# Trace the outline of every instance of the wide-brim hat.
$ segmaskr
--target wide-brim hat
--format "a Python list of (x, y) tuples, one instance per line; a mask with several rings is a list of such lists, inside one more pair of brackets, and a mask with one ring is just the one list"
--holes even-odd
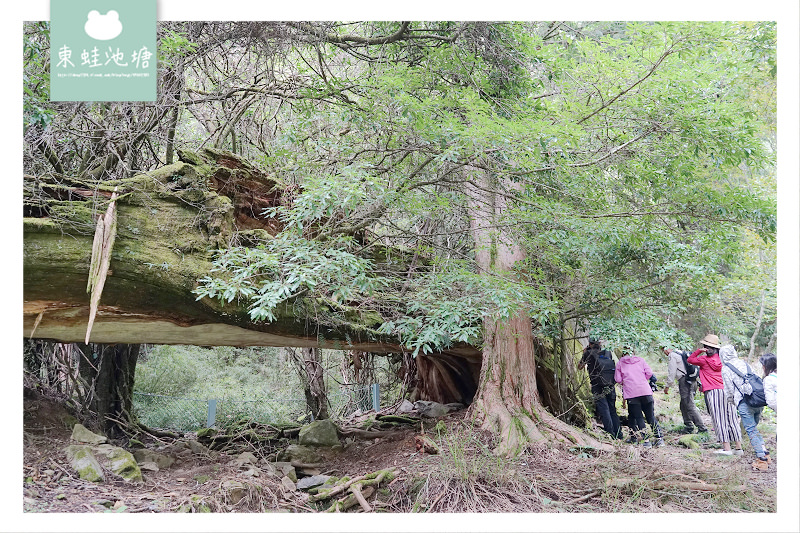
[(703, 345), (715, 348), (721, 348), (720, 340), (718, 336), (713, 334), (708, 334), (699, 342)]

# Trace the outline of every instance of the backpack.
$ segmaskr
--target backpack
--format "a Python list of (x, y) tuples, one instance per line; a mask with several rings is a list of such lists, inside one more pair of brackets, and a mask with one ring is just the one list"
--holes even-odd
[(596, 363), (596, 372), (599, 376), (601, 383), (605, 386), (615, 386), (616, 382), (614, 377), (615, 375), (615, 364), (611, 355), (606, 349), (599, 352), (592, 352)]
[(685, 382), (689, 384), (693, 383), (699, 376), (699, 367), (688, 362), (688, 358), (689, 354), (685, 351), (681, 350), (677, 350), (681, 357), (684, 365), (685, 373)]
[[(742, 392), (744, 402), (751, 407), (763, 407), (767, 405), (765, 395), (762, 379), (752, 372), (748, 364), (746, 362), (747, 374), (743, 375), (736, 367), (731, 364), (726, 362), (725, 365), (727, 366), (747, 383), (751, 384), (752, 390), (752, 394), (743, 394)], [(734, 384), (734, 385), (741, 394), (741, 390)]]

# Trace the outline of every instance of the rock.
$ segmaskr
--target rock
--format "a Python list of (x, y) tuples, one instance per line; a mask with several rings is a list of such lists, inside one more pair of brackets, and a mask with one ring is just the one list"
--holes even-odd
[(137, 462), (133, 455), (124, 449), (106, 444), (97, 446), (93, 449), (95, 455), (104, 465), (108, 469), (125, 480), (129, 482), (139, 483), (143, 481), (141, 471)]
[(74, 424), (72, 436), (72, 440), (81, 443), (92, 444), (92, 445), (105, 443), (108, 439), (104, 436), (93, 433), (81, 424)]
[(300, 479), (297, 483), (297, 490), (305, 490), (314, 487), (322, 485), (329, 480), (332, 476), (322, 475), (314, 475), (316, 476), (307, 477)]
[(405, 399), (403, 401), (398, 408), (398, 412), (403, 413), (409, 413), (413, 411), (415, 407), (414, 406), (411, 402)]
[(286, 489), (293, 492), (297, 490), (297, 487), (294, 481), (292, 481), (289, 477), (285, 476), (281, 479), (281, 485)]
[(104, 481), (103, 471), (99, 463), (92, 453), (91, 448), (85, 445), (71, 445), (66, 448), (66, 452), (72, 467), (79, 475), (81, 479), (93, 482), (100, 482)]
[(311, 447), (299, 445), (290, 445), (282, 452), (282, 459), (286, 461), (307, 464), (316, 464), (321, 462), (323, 458), (318, 451)]
[(307, 425), (301, 429), (298, 437), (300, 445), (309, 446), (328, 447), (340, 445), (336, 427), (332, 421), (328, 420), (319, 420)]
[(157, 465), (159, 469), (165, 469), (170, 467), (175, 462), (175, 458), (147, 449), (138, 449), (133, 452), (133, 455), (137, 462), (141, 465), (145, 463), (153, 463)]
[(321, 470), (319, 468), (307, 467), (300, 467), (296, 469), (296, 473), (297, 471), (298, 476), (307, 477), (319, 475), (321, 474)]
[(200, 443), (195, 440), (188, 440), (187, 443), (192, 453), (197, 454), (206, 454), (210, 451), (207, 447)]
[(239, 455), (233, 461), (236, 466), (241, 468), (246, 465), (255, 465), (259, 462), (253, 453), (249, 452), (244, 452)]
[(256, 467), (253, 467), (243, 473), (244, 476), (253, 477), (258, 477), (261, 473), (260, 469)]
[(418, 400), (414, 405), (420, 416), (430, 418), (437, 418), (445, 415), (450, 412), (447, 406), (437, 402)]
[(244, 484), (240, 482), (232, 480), (229, 480), (222, 483), (220, 490), (226, 494), (228, 499), (232, 505), (236, 505), (238, 503), (245, 497), (247, 492)]
[(270, 476), (277, 476), (278, 473), (276, 468), (273, 463), (265, 462), (267, 463), (262, 463), (261, 470)]
[(150, 471), (157, 472), (160, 470), (159, 469), (158, 465), (154, 462), (140, 462), (139, 465), (140, 470), (145, 471)]
[(287, 462), (277, 462), (273, 464), (278, 476), (286, 476), (290, 478), (293, 482), (297, 482), (297, 478), (295, 468), (291, 463)]

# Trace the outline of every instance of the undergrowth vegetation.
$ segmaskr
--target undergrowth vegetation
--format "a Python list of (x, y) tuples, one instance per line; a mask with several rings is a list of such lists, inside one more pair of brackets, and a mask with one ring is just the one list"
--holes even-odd
[(544, 445), (535, 446), (514, 459), (499, 457), (492, 453), (493, 436), (475, 429), (461, 421), (452, 421), (446, 426), (441, 421), (431, 433), (440, 448), (440, 454), (426, 456), (425, 467), (409, 479), (395, 504), (395, 510), (403, 512), (542, 512), (546, 513), (647, 512), (725, 513), (776, 512), (776, 489), (765, 479), (750, 479), (749, 461), (718, 459), (709, 455), (709, 450), (689, 450), (673, 445), (644, 453), (640, 448), (618, 444), (610, 451), (567, 449)]

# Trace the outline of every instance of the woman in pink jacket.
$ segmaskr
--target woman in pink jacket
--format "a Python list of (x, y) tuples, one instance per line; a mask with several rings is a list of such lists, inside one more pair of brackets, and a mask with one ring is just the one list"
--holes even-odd
[[(623, 386), (623, 399), (627, 402), (629, 419), (632, 430), (630, 442), (637, 442), (642, 439), (645, 428), (645, 419), (650, 426), (653, 434), (657, 440), (655, 446), (661, 446), (665, 444), (658, 424), (654, 415), (654, 402), (651, 388), (648, 380), (652, 375), (651, 369), (643, 359), (634, 355), (633, 350), (627, 346), (622, 349), (623, 355), (620, 359), (615, 371), (615, 381)], [(643, 447), (647, 448), (651, 447), (650, 439), (644, 439), (642, 443)]]

